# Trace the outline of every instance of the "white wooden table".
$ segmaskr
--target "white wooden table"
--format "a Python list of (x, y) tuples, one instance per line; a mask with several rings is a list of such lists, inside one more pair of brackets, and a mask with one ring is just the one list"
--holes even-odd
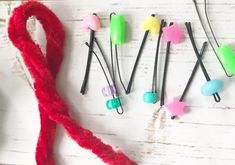
[[(160, 113), (155, 113), (160, 104), (148, 105), (142, 102), (142, 93), (150, 89), (154, 54), (157, 37), (153, 35), (149, 37), (137, 72), (132, 92), (129, 96), (125, 96), (122, 90), (126, 112), (121, 117), (114, 112), (105, 109), (105, 99), (100, 92), (105, 83), (104, 77), (95, 58), (93, 60), (89, 83), (89, 91), (87, 95), (83, 96), (79, 93), (84, 73), (87, 54), (87, 48), (84, 44), (89, 38), (89, 32), (85, 32), (81, 27), (83, 18), (89, 14), (95, 12), (100, 16), (102, 23), (102, 28), (97, 34), (106, 54), (109, 54), (108, 26), (109, 14), (114, 11), (125, 15), (128, 23), (128, 42), (120, 48), (120, 59), (122, 74), (127, 84), (144, 31), (139, 27), (142, 20), (151, 14), (156, 13), (161, 18), (178, 23), (183, 26), (185, 21), (192, 21), (199, 49), (206, 39), (199, 22), (191, 0), (135, 0), (101, 0), (97, 1), (91, 0), (44, 0), (43, 3), (51, 8), (61, 19), (66, 29), (66, 37), (65, 56), (58, 80), (58, 87), (61, 94), (67, 101), (70, 107), (72, 116), (85, 127), (93, 131), (98, 136), (118, 150), (121, 150), (141, 165), (231, 165), (235, 165), (235, 93), (234, 78), (226, 78), (213, 53), (209, 47), (204, 59), (205, 64), (211, 77), (224, 80), (225, 87), (221, 95), (222, 100), (219, 104), (214, 102), (212, 97), (205, 97), (200, 94), (200, 87), (205, 81), (200, 69), (187, 96), (188, 107), (189, 113), (179, 119), (172, 121), (168, 112), (163, 109)], [(15, 0), (0, 0), (0, 108), (0, 164), (29, 165), (35, 164), (34, 153), (40, 125), (37, 103), (34, 93), (26, 79), (24, 72), (16, 57), (20, 56), (18, 52), (8, 39), (7, 34), (7, 20), (13, 8), (22, 2)], [(181, 94), (191, 72), (196, 59), (190, 42), (187, 35), (185, 41), (179, 45), (172, 46), (169, 69), (166, 100), (168, 103), (174, 97)], [(235, 49), (235, 14), (235, 0), (210, 0), (209, 12), (214, 29), (221, 43), (230, 43)], [(90, 152), (81, 148), (67, 136), (63, 128), (59, 126), (57, 134), (55, 150), (56, 165), (100, 165), (104, 164), (97, 157)], [(45, 48), (43, 32), (37, 22), (31, 20), (28, 25), (35, 39)], [(161, 56), (164, 56), (165, 50), (162, 46)], [(198, 0), (202, 9), (202, 0)]]

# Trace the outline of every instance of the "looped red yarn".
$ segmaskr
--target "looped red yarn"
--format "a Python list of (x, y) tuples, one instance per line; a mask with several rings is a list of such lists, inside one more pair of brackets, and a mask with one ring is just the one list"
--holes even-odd
[[(20, 50), (25, 63), (30, 72), (34, 82), (35, 94), (38, 99), (41, 123), (41, 127), (36, 150), (36, 161), (38, 165), (54, 165), (53, 151), (54, 137), (55, 139), (56, 123), (61, 124), (73, 140), (82, 147), (90, 150), (106, 163), (112, 165), (136, 165), (136, 163), (132, 161), (121, 152), (115, 152), (110, 145), (105, 144), (98, 138), (90, 131), (81, 127), (78, 122), (71, 118), (68, 113), (68, 107), (57, 91), (55, 79), (63, 59), (63, 48), (65, 35), (63, 26), (55, 14), (42, 4), (35, 1), (29, 1), (14, 9), (12, 17), (10, 18), (8, 31), (10, 39), (16, 47)], [(47, 42), (45, 57), (43, 54), (39, 46), (33, 41), (28, 32), (26, 26), (27, 21), (30, 16), (35, 16), (40, 22), (45, 30)]]

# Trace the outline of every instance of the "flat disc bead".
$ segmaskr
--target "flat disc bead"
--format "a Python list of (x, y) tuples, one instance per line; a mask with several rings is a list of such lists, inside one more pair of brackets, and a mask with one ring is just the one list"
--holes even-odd
[(111, 99), (107, 101), (106, 102), (106, 106), (108, 110), (110, 110), (118, 108), (121, 106), (121, 102), (119, 98), (113, 98), (115, 99)]
[(206, 96), (210, 96), (216, 93), (221, 91), (223, 87), (223, 81), (219, 80), (211, 80), (207, 82), (201, 87), (201, 93)]
[(153, 92), (145, 92), (143, 96), (143, 101), (146, 103), (153, 103), (153, 104), (157, 102), (157, 93)]

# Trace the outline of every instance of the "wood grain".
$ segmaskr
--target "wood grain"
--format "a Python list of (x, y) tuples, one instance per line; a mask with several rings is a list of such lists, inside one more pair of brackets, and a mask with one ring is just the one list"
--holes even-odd
[[(126, 84), (128, 81), (141, 40), (144, 34), (140, 27), (141, 20), (155, 12), (159, 18), (163, 18), (167, 20), (176, 22), (183, 26), (185, 21), (192, 21), (195, 36), (199, 49), (206, 39), (199, 22), (191, 0), (147, 0), (132, 1), (128, 0), (101, 0), (97, 1), (89, 0), (43, 0), (42, 2), (48, 6), (57, 14), (64, 24), (66, 32), (65, 58), (58, 79), (58, 87), (61, 93), (71, 108), (71, 115), (85, 127), (93, 130), (95, 134), (106, 142), (111, 144), (116, 149), (123, 151), (140, 165), (222, 165), (235, 165), (235, 104), (233, 100), (235, 87), (233, 78), (226, 78), (213, 53), (209, 47), (204, 60), (205, 64), (211, 77), (224, 80), (225, 88), (221, 94), (222, 102), (218, 104), (210, 97), (205, 97), (200, 94), (200, 87), (205, 81), (200, 69), (187, 96), (188, 108), (188, 114), (177, 120), (172, 121), (167, 111), (163, 108), (158, 112), (159, 105), (147, 105), (142, 102), (142, 94), (151, 88), (151, 78), (153, 66), (153, 61), (157, 37), (152, 35), (148, 39), (138, 69), (133, 87), (134, 91), (127, 97), (122, 90), (122, 95), (125, 105), (125, 114), (121, 116), (106, 110), (105, 105), (106, 98), (102, 96), (101, 89), (106, 83), (95, 57), (93, 60), (89, 83), (89, 91), (87, 95), (83, 96), (79, 93), (85, 68), (87, 48), (84, 44), (89, 38), (89, 33), (82, 29), (82, 19), (87, 15), (95, 12), (100, 16), (102, 23), (102, 29), (96, 34), (107, 56), (109, 55), (109, 13), (114, 11), (125, 15), (128, 25), (128, 42), (119, 48), (121, 70)], [(32, 82), (23, 63), (18, 61), (20, 54), (10, 42), (7, 36), (7, 21), (13, 8), (19, 5), (22, 1), (0, 0), (0, 106), (0, 164), (19, 165), (35, 165), (34, 153), (40, 125), (37, 103), (31, 86)], [(181, 94), (196, 60), (192, 47), (187, 35), (184, 43), (172, 46), (167, 84), (167, 92), (166, 101), (170, 101), (174, 97)], [(210, 4), (209, 9), (212, 24), (220, 43), (230, 43), (235, 50), (234, 14), (235, 6), (235, 0), (208, 0)], [(69, 165), (86, 164), (99, 165), (103, 164), (98, 158), (88, 151), (82, 149), (71, 140), (60, 126), (58, 128), (55, 149), (56, 165)], [(32, 36), (42, 47), (45, 52), (45, 40), (43, 31), (37, 21), (32, 18), (28, 25)], [(164, 61), (165, 45), (161, 47), (160, 61)], [(203, 13), (203, 0), (198, 0), (200, 8)]]

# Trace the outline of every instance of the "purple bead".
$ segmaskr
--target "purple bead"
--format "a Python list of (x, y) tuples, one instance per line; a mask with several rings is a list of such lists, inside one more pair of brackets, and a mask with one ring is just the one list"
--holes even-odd
[(106, 97), (113, 95), (116, 95), (116, 90), (114, 86), (115, 85), (110, 85), (112, 86), (105, 86), (102, 90), (103, 95)]

